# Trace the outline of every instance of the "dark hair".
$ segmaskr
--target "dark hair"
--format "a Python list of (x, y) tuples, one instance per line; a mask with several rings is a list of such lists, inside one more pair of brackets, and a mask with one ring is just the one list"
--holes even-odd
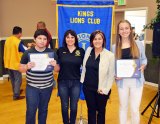
[(48, 34), (45, 29), (39, 29), (35, 31), (34, 36), (35, 40), (39, 35), (43, 35), (47, 37), (47, 41), (48, 39)]
[(135, 27), (131, 27), (133, 31), (135, 28)]
[(16, 25), (13, 29), (12, 34), (14, 35), (18, 35), (16, 34), (22, 33), (22, 28), (17, 26)]
[(102, 46), (103, 48), (106, 47), (106, 39), (105, 35), (102, 31), (98, 30), (97, 30), (93, 32), (92, 32), (90, 36), (90, 46), (93, 47), (94, 47), (93, 42), (93, 41), (97, 34), (100, 34), (102, 36), (103, 40), (103, 45)]
[(75, 45), (74, 43), (75, 47), (77, 47), (78, 49), (79, 45), (78, 42), (78, 38), (76, 32), (72, 30), (67, 30), (64, 35), (63, 42), (63, 47), (67, 47), (66, 38), (69, 34), (70, 34), (75, 37)]

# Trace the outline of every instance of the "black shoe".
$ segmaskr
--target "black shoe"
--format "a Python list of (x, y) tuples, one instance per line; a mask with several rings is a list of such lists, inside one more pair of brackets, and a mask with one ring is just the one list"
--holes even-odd
[(25, 98), (25, 96), (17, 96), (19, 97), (14, 97), (13, 100), (20, 100)]

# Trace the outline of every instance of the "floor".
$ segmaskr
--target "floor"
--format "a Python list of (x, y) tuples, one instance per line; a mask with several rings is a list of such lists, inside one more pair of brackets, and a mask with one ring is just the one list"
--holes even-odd
[[(11, 85), (7, 78), (3, 79), (5, 80), (0, 81), (0, 123), (3, 124), (24, 124), (25, 122), (25, 115), (26, 107), (25, 109), (26, 103), (25, 99), (14, 101), (12, 99), (12, 94)], [(61, 111), (60, 100), (58, 96), (57, 98), (57, 91), (56, 87), (53, 91), (49, 105), (48, 113), (47, 124), (63, 124), (62, 122)], [(110, 99), (107, 104), (106, 115), (106, 123), (109, 124), (118, 124), (118, 111), (119, 107), (118, 98), (117, 88), (115, 84), (114, 84), (112, 89), (112, 93)], [(140, 108), (140, 112), (142, 112), (144, 109), (149, 103), (155, 95), (157, 92), (157, 88), (149, 85), (145, 85), (144, 88), (142, 100)], [(77, 124), (83, 124), (78, 121), (78, 118), (79, 120), (81, 113), (81, 109), (82, 111), (82, 115), (85, 121), (86, 118), (87, 120), (87, 110), (85, 101), (81, 100), (79, 100), (77, 119)], [(152, 110), (150, 106), (149, 109), (145, 112), (143, 116), (141, 114), (141, 124), (148, 124), (148, 121)], [(160, 118), (153, 117), (152, 122), (151, 124), (160, 124)], [(21, 88), (23, 89), (22, 95), (25, 96), (25, 91), (26, 81), (24, 77), (23, 79), (23, 83)], [(130, 122), (128, 119), (128, 124), (130, 124)]]

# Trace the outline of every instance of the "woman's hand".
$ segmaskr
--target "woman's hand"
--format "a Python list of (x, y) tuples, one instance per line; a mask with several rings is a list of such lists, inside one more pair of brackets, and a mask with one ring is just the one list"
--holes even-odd
[(103, 95), (104, 94), (102, 90), (100, 89), (96, 91), (99, 92), (97, 93)]
[(140, 68), (137, 70), (141, 70), (139, 71), (144, 72), (144, 70), (146, 66), (147, 65), (142, 64)]
[(35, 67), (35, 63), (33, 62), (28, 62), (27, 65), (27, 70), (32, 68)]
[(121, 80), (122, 78), (121, 77), (117, 77), (115, 76), (116, 81), (117, 80)]

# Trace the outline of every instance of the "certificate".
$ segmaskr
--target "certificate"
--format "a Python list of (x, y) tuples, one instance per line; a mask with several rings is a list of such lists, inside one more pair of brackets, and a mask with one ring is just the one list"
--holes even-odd
[(141, 77), (141, 73), (140, 70), (138, 70), (140, 67), (140, 60), (138, 59), (119, 59), (121, 60), (116, 60), (116, 76), (118, 77), (129, 78), (133, 78), (131, 77), (135, 78), (139, 78)]
[(30, 62), (34, 62), (35, 63), (35, 67), (31, 68), (31, 71), (45, 72), (49, 71), (53, 71), (53, 67), (49, 62), (52, 60), (54, 60), (54, 53), (52, 52), (48, 52), (46, 53), (29, 53)]

